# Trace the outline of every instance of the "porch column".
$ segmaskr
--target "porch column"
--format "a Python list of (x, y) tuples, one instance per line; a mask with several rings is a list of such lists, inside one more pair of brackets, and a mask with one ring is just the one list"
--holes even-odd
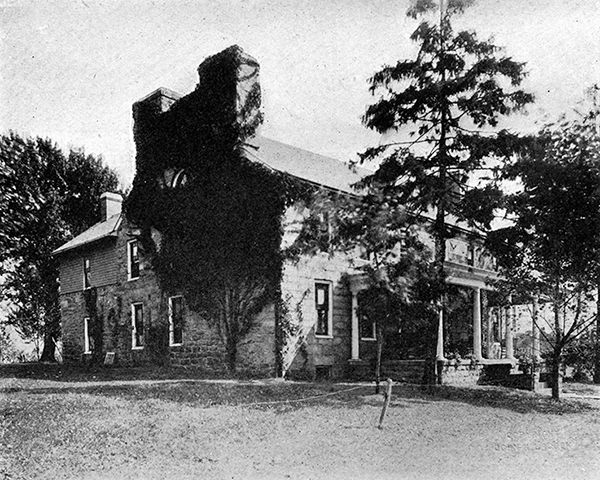
[(443, 307), (441, 304), (440, 306), (438, 324), (437, 348), (436, 351), (436, 361), (445, 361), (444, 352), (444, 340), (443, 317)]
[(358, 291), (352, 288), (351, 319), (351, 360), (359, 360), (359, 328), (358, 305)]
[(539, 325), (539, 309), (538, 300), (537, 296), (534, 296), (533, 300), (532, 325), (532, 358), (533, 362), (537, 364), (541, 361), (540, 350), (540, 333), (538, 325)]
[(486, 347), (487, 358), (489, 359), (493, 358), (493, 344), (495, 339), (493, 333), (493, 329), (494, 319), (496, 315), (496, 310), (493, 306), (488, 309), (487, 320), (487, 340)]
[(481, 326), (481, 289), (478, 287), (474, 287), (473, 290), (474, 294), (473, 311), (473, 352), (476, 360), (481, 362), (482, 358)]
[(505, 322), (506, 320), (506, 359), (514, 359), (513, 348), (513, 316), (514, 314), (512, 305), (506, 308)]

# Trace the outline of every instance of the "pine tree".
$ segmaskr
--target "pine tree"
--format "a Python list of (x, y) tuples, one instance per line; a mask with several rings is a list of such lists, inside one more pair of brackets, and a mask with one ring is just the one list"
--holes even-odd
[[(504, 55), (503, 50), (489, 41), (480, 41), (472, 31), (453, 31), (452, 18), (463, 11), (470, 1), (442, 0), (439, 5), (430, 0), (416, 0), (407, 13), (410, 17), (423, 19), (410, 38), (419, 46), (416, 58), (385, 66), (370, 79), (370, 91), (379, 97), (376, 102), (368, 107), (363, 119), (366, 126), (389, 138), (393, 135), (399, 139), (367, 150), (361, 156), (361, 162), (380, 161), (376, 172), (364, 180), (363, 185), (382, 184), (413, 212), (416, 218), (431, 216), (430, 229), (435, 243), (434, 262), (441, 306), (445, 288), (445, 271), (446, 241), (453, 235), (448, 226), (449, 219), (467, 220), (473, 226), (488, 227), (493, 218), (493, 211), (501, 197), (499, 189), (490, 184), (469, 189), (468, 182), (473, 176), (485, 171), (489, 157), (509, 157), (520, 143), (517, 135), (504, 130), (493, 133), (484, 133), (483, 128), (495, 130), (501, 116), (513, 113), (533, 101), (533, 96), (518, 88), (525, 76), (524, 65)], [(435, 342), (432, 337), (431, 345), (433, 357)], [(426, 18), (433, 13), (435, 22)]]

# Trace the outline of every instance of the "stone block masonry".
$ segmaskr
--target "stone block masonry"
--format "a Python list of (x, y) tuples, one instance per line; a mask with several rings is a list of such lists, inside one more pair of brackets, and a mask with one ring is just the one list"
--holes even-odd
[[(106, 352), (115, 352), (115, 365), (133, 366), (154, 363), (185, 367), (192, 367), (209, 375), (221, 375), (228, 372), (224, 345), (216, 330), (184, 303), (184, 321), (183, 341), (181, 345), (169, 345), (169, 296), (162, 291), (148, 259), (141, 252), (139, 277), (128, 281), (127, 268), (127, 244), (134, 236), (136, 229), (125, 220), (114, 245), (117, 269), (116, 284), (94, 287), (92, 296), (95, 300), (95, 311), (91, 312), (86, 303), (86, 293), (82, 290), (61, 295), (61, 306), (64, 358), (66, 362), (77, 362), (102, 361)], [(275, 326), (274, 309), (272, 305), (258, 315), (255, 326), (239, 346), (238, 357), (239, 372), (248, 375), (273, 376), (275, 372)], [(132, 304), (142, 304), (144, 331), (144, 347), (137, 349), (132, 348)], [(85, 353), (85, 318), (89, 318), (88, 329), (91, 353)], [(90, 318), (94, 312), (96, 317)]]
[[(287, 360), (286, 376), (293, 378), (306, 378), (313, 379), (321, 375), (330, 378), (345, 378), (348, 372), (348, 360), (350, 356), (351, 328), (351, 299), (349, 290), (343, 279), (345, 274), (349, 269), (348, 259), (340, 255), (332, 257), (325, 253), (301, 259), (296, 263), (286, 264), (282, 284), (282, 295), (298, 332), (287, 341), (292, 345)], [(328, 335), (318, 336), (315, 331), (317, 316), (315, 304), (315, 285), (318, 282), (331, 284), (331, 330)]]

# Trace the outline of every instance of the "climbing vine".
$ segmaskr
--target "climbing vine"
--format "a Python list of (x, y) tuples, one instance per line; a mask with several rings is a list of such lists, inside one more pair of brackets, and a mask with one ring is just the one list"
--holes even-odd
[[(283, 258), (281, 247), (283, 214), (302, 189), (294, 180), (261, 164), (248, 160), (244, 154), (245, 145), (262, 121), (260, 88), (257, 80), (258, 64), (235, 46), (205, 60), (199, 69), (200, 83), (195, 91), (176, 102), (164, 113), (156, 103), (142, 102), (134, 106), (137, 171), (132, 191), (125, 205), (127, 217), (141, 229), (141, 243), (146, 255), (150, 257), (162, 289), (168, 294), (183, 294), (189, 307), (201, 315), (219, 334), (225, 346), (229, 369), (235, 371), (238, 343), (253, 327), (256, 316), (265, 306), (278, 301)], [(185, 181), (169, 185), (174, 172), (184, 172)]]
[(92, 355), (93, 362), (100, 362), (103, 349), (103, 322), (98, 311), (98, 302), (97, 287), (92, 287), (83, 291), (83, 295), (86, 314), (89, 319), (88, 327), (89, 329), (90, 348)]

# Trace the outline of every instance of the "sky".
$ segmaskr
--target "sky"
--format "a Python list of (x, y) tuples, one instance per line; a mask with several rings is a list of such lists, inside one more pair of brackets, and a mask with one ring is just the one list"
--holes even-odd
[[(383, 65), (412, 57), (415, 48), (409, 38), (417, 23), (405, 15), (409, 0), (17, 0), (0, 0), (0, 131), (51, 138), (63, 148), (82, 148), (88, 153), (102, 156), (107, 164), (116, 170), (126, 187), (134, 176), (135, 146), (133, 142), (131, 104), (161, 86), (186, 94), (196, 88), (197, 68), (203, 59), (235, 43), (259, 61), (265, 120), (262, 130), (264, 136), (345, 161), (351, 160), (360, 151), (381, 141), (380, 137), (360, 124), (366, 106), (375, 100), (368, 91), (367, 79)], [(572, 109), (584, 97), (586, 88), (600, 81), (600, 0), (480, 0), (455, 22), (455, 28), (475, 30), (481, 39), (493, 38), (514, 60), (525, 62), (528, 76), (522, 87), (536, 95), (536, 103), (528, 109), (528, 115), (506, 120), (502, 125), (517, 131), (530, 131)]]

